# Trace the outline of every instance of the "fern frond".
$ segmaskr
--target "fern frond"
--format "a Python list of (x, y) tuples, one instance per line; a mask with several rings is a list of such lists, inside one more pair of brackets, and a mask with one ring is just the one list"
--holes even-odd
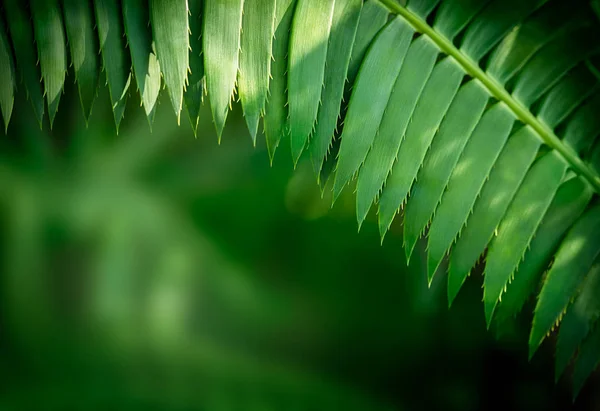
[[(600, 359), (600, 328), (592, 301), (600, 300), (596, 285), (600, 224), (598, 197), (600, 188), (600, 80), (598, 76), (600, 23), (588, 1), (536, 0), (366, 0), (94, 0), (95, 8), (73, 0), (31, 0), (29, 9), (17, 0), (5, 0), (0, 23), (0, 112), (8, 128), (15, 91), (25, 90), (32, 102), (36, 119), (42, 124), (45, 97), (51, 125), (57, 111), (67, 69), (67, 43), (85, 117), (89, 117), (96, 93), (101, 53), (117, 130), (124, 113), (132, 69), (149, 119), (153, 116), (162, 78), (178, 119), (184, 101), (195, 133), (204, 93), (209, 96), (213, 118), (220, 138), (237, 87), (250, 134), (255, 142), (261, 117), (270, 160), (282, 138), (289, 139), (294, 163), (308, 150), (321, 187), (332, 181), (334, 201), (356, 177), (356, 205), (359, 228), (375, 202), (382, 240), (396, 215), (404, 213), (404, 248), (409, 258), (421, 234), (427, 231), (427, 273), (430, 281), (444, 258), (449, 257), (448, 297), (451, 303), (474, 266), (485, 254), (484, 303), (487, 323), (504, 321), (518, 313), (529, 296), (540, 288), (530, 339), (531, 354), (554, 328), (560, 327), (556, 375), (560, 375), (576, 351), (575, 381), (576, 392)], [(582, 323), (573, 310), (587, 313)]]

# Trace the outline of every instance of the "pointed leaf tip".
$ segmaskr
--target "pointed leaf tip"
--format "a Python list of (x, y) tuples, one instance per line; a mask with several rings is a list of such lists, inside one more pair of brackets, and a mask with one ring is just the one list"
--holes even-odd
[(44, 92), (47, 102), (51, 128), (58, 108), (59, 103), (63, 90), (67, 67), (66, 43), (63, 25), (63, 20), (57, 0), (34, 0), (30, 3), (33, 20), (34, 32), (38, 50), (39, 60), (44, 87)]
[(149, 25), (150, 15), (144, 0), (123, 0), (122, 6), (125, 32), (127, 37), (133, 67), (133, 71), (150, 128), (151, 128), (154, 117), (157, 99), (160, 91), (161, 83), (161, 73), (159, 63), (154, 51), (152, 36), (152, 30)]
[(484, 306), (486, 325), (486, 327), (489, 331), (492, 321), (493, 317), (496, 307), (497, 303), (496, 301), (492, 302), (490, 302), (486, 301), (485, 303), (484, 301)]
[(238, 87), (239, 95), (246, 122), (255, 146), (259, 120), (265, 109), (270, 84), (273, 47), (273, 42), (275, 31), (276, 7), (276, 0), (245, 0), (242, 21), (241, 39), (240, 68), (238, 74)]
[(329, 40), (333, 19), (335, 0), (320, 0), (316, 2), (309, 0), (298, 0), (292, 24), (289, 47), (288, 80), (288, 94), (290, 121), (292, 156), (297, 161), (313, 131), (319, 108), (325, 75), (325, 65)]
[(187, 1), (175, 0), (150, 0), (150, 14), (153, 37), (157, 56), (163, 75), (164, 81), (179, 123), (183, 100), (183, 95), (186, 84), (189, 67), (189, 52), (190, 46), (189, 35), (190, 31), (189, 24)]
[(42, 86), (40, 81), (41, 75), (38, 62), (38, 54), (36, 48), (31, 47), (34, 42), (34, 37), (33, 28), (30, 21), (30, 15), (27, 8), (27, 3), (19, 0), (3, 1), (4, 11), (12, 43), (18, 70), (20, 73), (28, 98), (30, 101), (36, 118), (41, 130), (43, 127), (43, 120), (45, 107)]
[(595, 205), (587, 210), (573, 226), (567, 234), (556, 254), (553, 265), (547, 275), (537, 300), (530, 336), (530, 349), (536, 350), (548, 333), (552, 331), (561, 321), (566, 309), (592, 267), (595, 260), (600, 254), (600, 244), (597, 240), (597, 234), (600, 230), (600, 205)]
[(93, 12), (90, 2), (78, 0), (63, 0), (63, 9), (64, 19), (67, 37), (70, 50), (71, 60), (79, 93), (80, 100), (84, 115), (84, 118), (87, 126), (91, 113), (93, 104), (96, 97), (99, 83), (100, 73), (100, 66), (99, 48)]
[(119, 130), (119, 126), (124, 114), (131, 78), (131, 62), (129, 54), (126, 51), (126, 40), (124, 30), (122, 14), (119, 3), (115, 0), (94, 0), (96, 14), (96, 23), (99, 36), (99, 41), (103, 64), (103, 68), (105, 73), (110, 97), (117, 134)]
[(234, 92), (239, 66), (240, 35), (241, 33), (243, 0), (205, 0), (203, 23), (203, 32), (202, 39), (207, 91), (210, 99), (211, 108), (219, 141), (223, 131)]
[(466, 275), (463, 277), (459, 275), (453, 265), (450, 262), (449, 266), (448, 279), (447, 289), (448, 305), (450, 308), (451, 306), (458, 295), (467, 277)]
[(2, 83), (0, 86), (0, 107), (5, 127), (5, 133), (7, 133), (8, 128), (13, 108), (14, 100), (14, 95), (16, 87), (15, 68), (14, 60), (5, 30), (3, 22), (0, 19), (0, 78), (2, 79)]

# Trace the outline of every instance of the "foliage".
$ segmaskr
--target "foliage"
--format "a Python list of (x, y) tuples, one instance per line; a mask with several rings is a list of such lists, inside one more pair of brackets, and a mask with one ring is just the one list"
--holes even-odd
[[(375, 201), (382, 240), (399, 210), (404, 212), (404, 248), (409, 259), (420, 236), (428, 234), (428, 271), (430, 282), (444, 259), (449, 260), (448, 293), (450, 304), (482, 255), (485, 261), (483, 299), (487, 324), (501, 324), (517, 314), (530, 295), (539, 289), (529, 342), (530, 356), (558, 325), (557, 379), (574, 358), (575, 394), (600, 360), (597, 272), (600, 261), (600, 175), (600, 126), (597, 66), (599, 25), (589, 3), (557, 0), (411, 0), (405, 5), (392, 0), (367, 1), (349, 0), (151, 0), (147, 9), (134, 1), (96, 0), (72, 6), (69, 1), (5, 0), (0, 31), (0, 65), (4, 81), (0, 86), (0, 108), (7, 128), (20, 77), (40, 122), (46, 104), (51, 125), (58, 107), (68, 61), (72, 61), (85, 115), (89, 116), (102, 65), (107, 80), (117, 131), (123, 115), (132, 77), (136, 83), (151, 123), (158, 93), (159, 71), (178, 119), (185, 101), (193, 127), (197, 126), (200, 103), (206, 90), (219, 139), (224, 127), (236, 87), (251, 135), (255, 140), (261, 116), (271, 157), (283, 136), (289, 139), (295, 164), (304, 150), (309, 152), (321, 185), (332, 187), (334, 200), (356, 176), (356, 207), (359, 228)], [(37, 57), (28, 52), (35, 38)], [(35, 77), (43, 79), (43, 93)]]

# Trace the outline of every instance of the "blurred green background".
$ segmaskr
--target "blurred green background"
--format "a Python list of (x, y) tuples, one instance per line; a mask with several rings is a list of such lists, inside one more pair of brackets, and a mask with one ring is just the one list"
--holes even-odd
[(567, 377), (553, 384), (553, 343), (548, 343), (528, 364), (526, 346), (531, 307), (499, 339), (485, 329), (481, 296), (481, 276), (475, 272), (452, 309), (447, 309), (445, 275), (438, 275), (431, 288), (427, 288), (423, 244), (407, 268), (398, 220), (381, 247), (373, 214), (357, 235), (352, 189), (347, 191), (331, 210), (328, 193), (322, 198), (307, 157), (293, 170), (288, 141), (282, 142), (271, 167), (263, 139), (253, 148), (239, 109), (235, 104), (219, 147), (206, 103), (196, 139), (185, 117), (180, 127), (164, 95), (151, 130), (133, 92), (125, 118), (116, 136), (106, 89), (101, 88), (89, 126), (85, 125), (74, 85), (68, 85), (52, 132), (46, 123), (42, 132), (21, 92), (9, 130), (0, 140), (0, 410), (9, 410), (319, 410), (525, 409), (530, 410), (600, 409), (600, 377), (596, 371), (573, 406)]

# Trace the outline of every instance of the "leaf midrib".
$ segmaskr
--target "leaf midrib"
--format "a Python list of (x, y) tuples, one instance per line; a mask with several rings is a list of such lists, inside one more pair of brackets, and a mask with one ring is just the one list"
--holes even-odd
[(513, 112), (519, 120), (533, 128), (544, 143), (558, 152), (574, 171), (584, 177), (597, 193), (600, 193), (600, 176), (586, 164), (582, 160), (572, 148), (561, 141), (552, 129), (535, 117), (527, 107), (517, 100), (500, 84), (490, 76), (485, 73), (476, 62), (462, 52), (448, 39), (436, 31), (424, 20), (406, 8), (398, 4), (393, 0), (377, 0), (392, 13), (401, 16), (407, 21), (419, 32), (427, 36), (439, 47), (441, 51), (453, 57), (463, 68), (468, 75), (480, 81), (490, 94), (507, 105)]

